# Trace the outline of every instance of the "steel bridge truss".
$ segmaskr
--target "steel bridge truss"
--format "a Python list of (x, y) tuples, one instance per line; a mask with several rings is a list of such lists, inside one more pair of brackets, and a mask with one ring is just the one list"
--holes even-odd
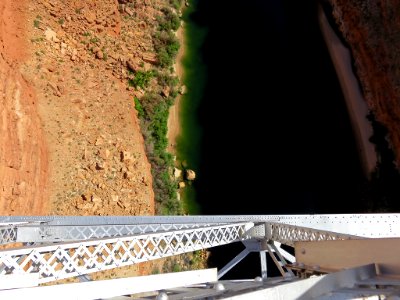
[(243, 240), (250, 238), (245, 234), (253, 223), (235, 223), (226, 225), (208, 226), (197, 228), (173, 230), (151, 233), (122, 236), (111, 238), (98, 238), (75, 242), (29, 247), (7, 250), (0, 252), (0, 275), (31, 273), (38, 273), (40, 283), (82, 275), (151, 260), (199, 250)]
[(296, 241), (315, 241), (338, 240), (380, 237), (400, 237), (399, 215), (395, 214), (385, 215), (321, 215), (299, 216), (220, 216), (164, 217), (0, 217), (0, 244), (23, 243), (24, 246), (0, 250), (0, 278), (10, 278), (14, 275), (35, 275), (38, 284), (128, 265), (241, 241), (247, 248), (218, 273), (218, 279), (238, 263), (250, 252), (260, 252), (262, 276), (266, 276), (266, 262), (265, 253), (269, 254), (283, 275), (292, 273), (285, 266), (287, 260), (294, 262), (294, 257), (279, 247), (279, 243), (293, 246)]

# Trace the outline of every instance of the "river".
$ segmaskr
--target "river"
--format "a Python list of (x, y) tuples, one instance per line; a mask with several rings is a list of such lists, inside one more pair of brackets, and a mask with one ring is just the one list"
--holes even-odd
[[(185, 133), (182, 138), (187, 142), (195, 141), (191, 153), (198, 176), (191, 190), (200, 206), (202, 214), (243, 214), (348, 213), (363, 212), (365, 208), (361, 191), (365, 181), (344, 99), (331, 61), (318, 26), (316, 3), (304, 1), (254, 0), (250, 1), (226, 0), (196, 0), (188, 17), (188, 24), (204, 33), (197, 41), (201, 40), (201, 45), (196, 47), (197, 66), (191, 65), (191, 73), (201, 77), (201, 92), (190, 118), (198, 123), (199, 128)], [(229, 255), (226, 248), (213, 252), (210, 263), (220, 267), (241, 250), (239, 246)], [(259, 274), (258, 269), (254, 273), (237, 275), (248, 277)]]

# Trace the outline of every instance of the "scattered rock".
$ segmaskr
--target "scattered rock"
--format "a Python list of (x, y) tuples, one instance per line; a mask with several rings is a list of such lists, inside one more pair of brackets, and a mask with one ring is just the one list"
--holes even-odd
[(147, 25), (144, 21), (143, 21), (139, 23), (138, 26), (139, 28), (143, 30), (146, 29)]
[(133, 173), (128, 171), (124, 173), (124, 178), (130, 180), (134, 178)]
[(168, 96), (169, 98), (170, 92), (170, 88), (169, 86), (165, 86), (162, 91), (162, 95), (167, 98)]
[(196, 178), (196, 174), (193, 170), (189, 169), (187, 169), (186, 172), (186, 179), (190, 181), (192, 181)]
[(85, 15), (84, 15), (86, 19), (88, 22), (89, 23), (94, 23), (96, 19), (96, 14), (94, 12), (89, 11), (85, 12)]
[(82, 200), (87, 201), (92, 198), (91, 197), (89, 194), (90, 193), (86, 193), (81, 195)]
[(129, 7), (125, 7), (125, 11), (129, 16), (133, 16), (134, 14), (134, 13)]
[(134, 158), (131, 152), (127, 151), (122, 151), (121, 154), (121, 161), (124, 162), (129, 161), (133, 161), (134, 159)]
[(95, 144), (97, 146), (99, 146), (103, 144), (104, 140), (100, 137), (96, 139)]
[(96, 53), (96, 58), (100, 59), (104, 59), (104, 53), (100, 50), (99, 49)]
[(137, 64), (130, 60), (128, 60), (127, 63), (127, 67), (133, 72), (137, 72), (139, 68)]
[(46, 40), (51, 41), (56, 41), (56, 40), (58, 41), (56, 32), (49, 28), (47, 28), (44, 33)]
[(104, 170), (106, 166), (107, 165), (103, 162), (97, 162), (96, 165), (96, 170)]
[(59, 91), (58, 87), (50, 82), (48, 82), (48, 86), (53, 90), (53, 94), (56, 96), (60, 97), (61, 96), (61, 92)]
[(120, 13), (123, 13), (125, 10), (126, 5), (124, 4), (119, 4), (118, 9)]
[(118, 202), (119, 196), (114, 194), (111, 194), (111, 200), (114, 202)]
[(174, 177), (176, 178), (180, 178), (182, 174), (182, 170), (179, 169), (175, 167), (174, 170)]
[(179, 181), (178, 187), (181, 189), (185, 187), (186, 186), (185, 182), (181, 181), (180, 183)]
[(61, 43), (61, 47), (60, 51), (62, 55), (65, 55), (66, 53), (67, 48), (67, 44), (63, 42)]
[(84, 160), (88, 159), (88, 152), (86, 148), (85, 148), (83, 152), (82, 159)]
[(180, 88), (179, 93), (182, 95), (187, 93), (187, 87), (184, 85), (183, 84)]
[(91, 201), (95, 203), (101, 203), (102, 201), (102, 199), (94, 194), (91, 196)]
[(158, 64), (158, 60), (156, 55), (152, 53), (144, 53), (142, 56), (143, 61), (147, 62), (151, 64)]
[(57, 85), (57, 89), (60, 94), (65, 94), (65, 90), (63, 86)]
[(99, 151), (99, 155), (102, 159), (107, 160), (109, 158), (111, 153), (110, 154), (110, 150), (106, 149), (103, 149)]

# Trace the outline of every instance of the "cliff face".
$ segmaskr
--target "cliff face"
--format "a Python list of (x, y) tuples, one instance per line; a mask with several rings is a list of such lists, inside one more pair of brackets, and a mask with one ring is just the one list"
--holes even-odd
[(396, 165), (400, 168), (400, 50), (400, 13), (400, 0), (378, 0), (374, 1), (354, 0), (329, 0), (333, 8), (333, 15), (340, 30), (351, 49), (357, 74), (361, 84), (364, 96), (370, 110), (374, 113), (376, 120), (386, 127), (388, 131), (388, 140), (394, 152)]
[(0, 15), (1, 19), (0, 26), (0, 215), (11, 214), (43, 214), (47, 212), (47, 170), (48, 158), (39, 117), (37, 113), (35, 92), (20, 70), (22, 63), (26, 60), (27, 54), (25, 50), (27, 45), (23, 28), (25, 19), (24, 9), (26, 1), (0, 1)]

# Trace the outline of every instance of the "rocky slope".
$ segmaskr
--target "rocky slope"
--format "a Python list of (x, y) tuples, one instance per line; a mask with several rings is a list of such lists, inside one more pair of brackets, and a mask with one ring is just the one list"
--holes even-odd
[(154, 199), (150, 166), (147, 160), (132, 97), (142, 95), (143, 91), (128, 86), (127, 81), (133, 75), (129, 70), (149, 69), (154, 61), (151, 32), (158, 10), (152, 0), (119, 3), (115, 0), (92, 1), (56, 0), (19, 1), (5, 0), (0, 5), (0, 12), (4, 21), (0, 26), (0, 84), (2, 104), (0, 108), (0, 179), (0, 214), (146, 215), (154, 213)]
[(339, 28), (352, 51), (356, 71), (362, 87), (364, 96), (377, 121), (384, 125), (388, 131), (387, 138), (394, 152), (396, 165), (400, 168), (400, 57), (399, 53), (400, 45), (400, 17), (398, 13), (400, 9), (400, 1), (396, 0), (385, 1), (381, 0), (376, 1), (342, 0), (328, 0), (333, 8), (333, 15)]

